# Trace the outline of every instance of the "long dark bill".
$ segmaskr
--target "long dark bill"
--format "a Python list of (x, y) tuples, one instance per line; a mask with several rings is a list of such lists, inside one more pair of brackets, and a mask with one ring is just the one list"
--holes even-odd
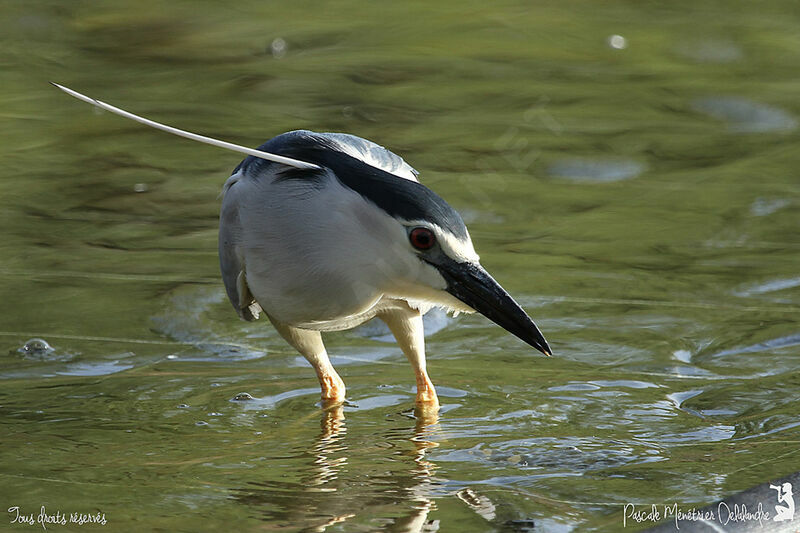
[(552, 352), (546, 340), (534, 322), (516, 302), (481, 266), (468, 263), (459, 263), (448, 258), (435, 265), (448, 283), (446, 291), (547, 356), (551, 356)]

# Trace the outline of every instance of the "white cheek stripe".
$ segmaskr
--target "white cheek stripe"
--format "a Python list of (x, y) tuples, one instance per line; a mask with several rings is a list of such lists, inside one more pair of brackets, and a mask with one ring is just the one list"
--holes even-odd
[(474, 249), (472, 242), (468, 235), (467, 240), (459, 239), (451, 233), (434, 225), (437, 229), (437, 234), (440, 238), (440, 243), (446, 255), (459, 262), (478, 263), (480, 258)]
[(448, 230), (436, 224), (423, 220), (406, 220), (402, 219), (401, 224), (408, 226), (419, 226), (431, 228), (434, 232), (440, 245), (447, 256), (458, 262), (478, 263), (480, 259), (474, 248), (471, 238), (467, 235), (466, 241), (457, 237)]

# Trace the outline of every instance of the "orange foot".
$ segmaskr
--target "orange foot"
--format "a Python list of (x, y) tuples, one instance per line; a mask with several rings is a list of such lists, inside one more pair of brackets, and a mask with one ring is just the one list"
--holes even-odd
[(417, 377), (417, 391), (415, 404), (418, 410), (425, 413), (434, 413), (438, 412), (440, 406), (435, 389), (427, 374), (423, 374)]
[(325, 407), (344, 402), (345, 399), (346, 389), (344, 382), (336, 373), (323, 375), (319, 377), (321, 388), (321, 397), (323, 406)]

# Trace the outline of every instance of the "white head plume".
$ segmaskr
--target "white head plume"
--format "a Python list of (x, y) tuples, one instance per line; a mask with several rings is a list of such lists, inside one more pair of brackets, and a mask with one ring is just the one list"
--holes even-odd
[(318, 165), (279, 155), (265, 152), (190, 132), (162, 124), (139, 116), (77, 92), (64, 86), (51, 82), (56, 87), (68, 94), (78, 99), (108, 111), (160, 130), (179, 136), (218, 147), (242, 153), (266, 160), (302, 169), (321, 169)]

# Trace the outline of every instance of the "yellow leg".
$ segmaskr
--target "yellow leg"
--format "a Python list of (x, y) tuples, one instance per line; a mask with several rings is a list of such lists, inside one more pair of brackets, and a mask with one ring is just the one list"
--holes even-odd
[(308, 360), (314, 369), (320, 382), (323, 407), (327, 407), (334, 404), (341, 403), (345, 400), (346, 388), (343, 381), (331, 364), (326, 351), (319, 331), (300, 329), (275, 321), (270, 317), (272, 324), (285, 340)]
[(394, 308), (377, 315), (389, 327), (412, 366), (415, 374), (417, 387), (416, 402), (417, 407), (423, 408), (427, 411), (439, 411), (439, 401), (433, 384), (427, 374), (426, 365), (422, 317), (418, 310), (410, 308), (406, 303), (405, 307)]

